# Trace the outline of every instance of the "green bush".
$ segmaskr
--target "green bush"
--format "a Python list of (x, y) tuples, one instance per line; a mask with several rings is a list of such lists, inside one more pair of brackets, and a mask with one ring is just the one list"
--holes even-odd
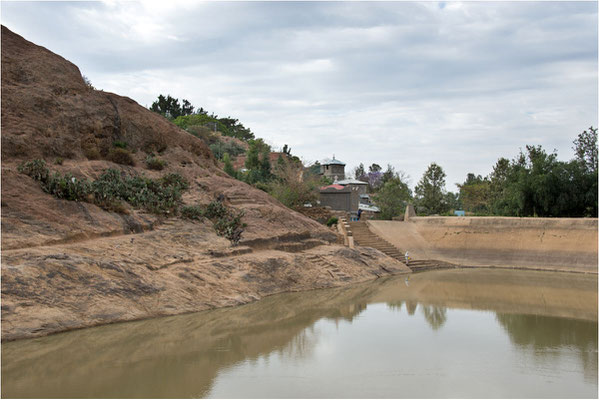
[(133, 166), (136, 165), (132, 155), (130, 151), (124, 148), (119, 147), (115, 147), (109, 150), (108, 157), (109, 160), (118, 164)]
[(173, 173), (168, 174), (158, 180), (154, 180), (144, 177), (131, 177), (124, 175), (119, 171), (114, 169), (108, 169), (100, 178), (92, 183), (93, 192), (96, 204), (103, 205), (114, 203), (114, 200), (122, 200), (130, 203), (133, 207), (141, 208), (153, 213), (160, 214), (176, 214), (181, 201), (182, 192), (188, 188), (188, 184), (182, 176)]
[(331, 217), (327, 220), (326, 225), (330, 227), (338, 223), (338, 217), (334, 216), (332, 217)]
[(205, 216), (210, 219), (220, 218), (224, 217), (227, 212), (227, 209), (222, 202), (218, 201), (212, 201), (212, 202), (208, 204), (204, 213)]
[(217, 160), (223, 160), (224, 154), (227, 153), (231, 156), (235, 157), (241, 154), (245, 153), (245, 150), (246, 149), (234, 142), (228, 143), (220, 140), (208, 146)]
[(74, 201), (87, 201), (88, 197), (91, 193), (91, 183), (86, 179), (78, 179), (69, 173), (63, 175), (55, 171), (48, 179), (46, 183), (42, 185), (43, 190), (53, 195), (57, 198)]
[(113, 147), (118, 148), (127, 149), (128, 145), (128, 143), (124, 141), (114, 141), (113, 143)]
[(21, 163), (17, 168), (19, 172), (29, 176), (35, 180), (42, 182), (46, 182), (48, 179), (50, 174), (50, 170), (48, 169), (45, 161), (40, 159), (36, 159), (31, 161)]
[(222, 236), (229, 240), (233, 246), (237, 246), (239, 242), (244, 229), (247, 225), (242, 223), (241, 219), (244, 215), (244, 210), (237, 213), (231, 210), (227, 210), (225, 214), (219, 218), (212, 222), (217, 235)]
[(154, 156), (149, 155), (146, 159), (145, 161), (148, 168), (154, 170), (162, 170), (166, 167), (167, 163), (166, 161)]
[(181, 216), (184, 218), (194, 220), (200, 220), (204, 217), (204, 212), (203, 208), (199, 205), (193, 205), (191, 206), (183, 206), (181, 209)]
[(64, 159), (61, 157), (57, 157), (56, 159), (55, 157), (54, 164), (59, 165), (63, 165), (63, 163)]

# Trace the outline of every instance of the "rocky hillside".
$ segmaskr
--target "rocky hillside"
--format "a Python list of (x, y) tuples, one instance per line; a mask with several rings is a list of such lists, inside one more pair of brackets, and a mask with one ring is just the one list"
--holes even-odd
[[(276, 292), (335, 286), (403, 270), (399, 263), (372, 249), (351, 250), (336, 244), (337, 238), (333, 231), (285, 207), (267, 194), (229, 177), (219, 167), (203, 142), (128, 98), (97, 90), (88, 85), (75, 65), (44, 48), (27, 41), (2, 26), (2, 126), (2, 340), (14, 339), (106, 323), (193, 311), (248, 302)], [(182, 205), (205, 205), (217, 198), (226, 206), (245, 213), (241, 221), (247, 225), (238, 247), (232, 247), (228, 240), (216, 235), (211, 222), (205, 219), (190, 221), (172, 214), (156, 215), (125, 202), (117, 211), (99, 207), (94, 201), (74, 201), (57, 198), (43, 189), (39, 182), (18, 171), (20, 164), (34, 159), (43, 159), (52, 173), (70, 174), (79, 181), (96, 180), (110, 167), (132, 177), (144, 177), (157, 180), (168, 174), (180, 174), (190, 185), (182, 194)], [(162, 170), (148, 169), (147, 158), (154, 156), (166, 165)]]

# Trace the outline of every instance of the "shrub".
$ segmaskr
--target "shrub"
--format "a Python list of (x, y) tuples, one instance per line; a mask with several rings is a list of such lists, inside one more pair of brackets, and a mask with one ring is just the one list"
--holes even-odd
[(63, 161), (64, 161), (62, 157), (57, 157), (56, 159), (55, 157), (54, 164), (59, 165), (63, 165)]
[(225, 237), (231, 242), (232, 246), (236, 246), (239, 242), (244, 229), (247, 225), (242, 223), (241, 220), (244, 214), (244, 210), (237, 213), (231, 210), (228, 210), (224, 215), (213, 222), (213, 225), (217, 235)]
[(134, 166), (135, 162), (130, 151), (124, 148), (119, 147), (115, 147), (109, 150), (108, 157), (109, 160), (118, 164)]
[(125, 149), (127, 149), (128, 145), (128, 143), (124, 141), (114, 141), (113, 143), (113, 147)]
[(163, 170), (167, 164), (167, 162), (166, 161), (154, 156), (149, 155), (146, 159), (145, 161), (148, 168), (154, 170)]
[(89, 143), (84, 145), (83, 144), (82, 149), (83, 153), (87, 159), (92, 160), (100, 159), (101, 158), (101, 154), (96, 144), (93, 144)]
[(208, 204), (204, 213), (205, 216), (210, 219), (218, 218), (222, 218), (227, 212), (227, 210), (223, 203), (219, 201), (212, 201), (212, 202)]
[(109, 169), (97, 180), (92, 183), (93, 192), (96, 204), (100, 206), (110, 205), (115, 200), (123, 200), (129, 203), (134, 207), (141, 208), (153, 213), (162, 214), (177, 213), (179, 205), (181, 201), (182, 191), (188, 189), (188, 183), (184, 178), (177, 174), (168, 174), (158, 180), (154, 180), (144, 177), (134, 177), (124, 176), (120, 171), (113, 169)]
[(44, 190), (58, 198), (73, 201), (86, 201), (91, 193), (91, 183), (86, 179), (78, 179), (69, 173), (63, 175), (57, 172), (56, 172), (50, 176), (46, 184), (42, 186)]
[(181, 216), (184, 218), (194, 220), (200, 220), (204, 217), (203, 209), (201, 206), (197, 205), (192, 205), (194, 206), (183, 206), (181, 209)]
[(338, 217), (334, 216), (332, 217), (331, 217), (327, 220), (326, 225), (330, 227), (338, 223)]
[(29, 176), (35, 180), (46, 183), (50, 174), (50, 170), (48, 169), (45, 161), (40, 159), (34, 159), (36, 160), (21, 163), (17, 168), (19, 172), (25, 174)]

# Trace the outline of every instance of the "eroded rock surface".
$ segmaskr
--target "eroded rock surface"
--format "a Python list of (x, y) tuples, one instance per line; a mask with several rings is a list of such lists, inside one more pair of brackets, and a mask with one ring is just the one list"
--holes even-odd
[[(250, 302), (273, 293), (331, 287), (408, 270), (403, 265), (375, 250), (366, 248), (351, 250), (337, 244), (337, 235), (324, 226), (285, 207), (267, 194), (231, 178), (218, 168), (209, 150), (203, 142), (128, 98), (93, 89), (85, 83), (78, 68), (63, 58), (30, 42), (2, 26), (2, 340), (9, 340), (108, 323), (195, 311)], [(79, 178), (96, 179), (108, 168), (117, 168), (130, 174), (158, 178), (167, 173), (177, 173), (189, 180), (190, 188), (182, 197), (185, 204), (207, 203), (220, 196), (227, 206), (245, 211), (243, 219), (247, 226), (239, 247), (232, 248), (229, 242), (215, 234), (210, 222), (190, 222), (174, 217), (160, 217), (130, 208), (123, 213), (108, 212), (91, 203), (60, 200), (44, 192), (37, 181), (16, 171), (19, 163), (37, 158), (45, 159), (52, 171), (68, 172)], [(127, 142), (136, 166), (122, 166), (107, 160), (107, 152), (115, 141)], [(158, 153), (168, 164), (164, 171), (146, 170), (144, 161), (150, 153)], [(63, 163), (53, 163), (59, 157)]]

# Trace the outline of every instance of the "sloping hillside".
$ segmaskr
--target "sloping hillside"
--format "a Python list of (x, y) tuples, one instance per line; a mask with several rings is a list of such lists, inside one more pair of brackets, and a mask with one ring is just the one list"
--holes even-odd
[[(248, 302), (276, 292), (335, 286), (404, 270), (399, 263), (372, 249), (351, 250), (336, 244), (337, 237), (331, 230), (285, 207), (267, 194), (231, 178), (219, 169), (209, 150), (202, 141), (125, 97), (93, 89), (85, 83), (78, 68), (63, 58), (22, 38), (3, 26), (2, 37), (2, 340), (13, 339), (112, 322), (193, 311)], [(90, 202), (59, 199), (44, 191), (38, 182), (17, 170), (20, 163), (43, 158), (52, 172), (69, 173), (78, 179), (96, 180), (108, 168), (117, 169), (128, 175), (158, 179), (168, 173), (178, 173), (190, 183), (181, 200), (187, 205), (206, 204), (219, 197), (226, 206), (244, 211), (243, 223), (247, 224), (239, 246), (233, 248), (226, 239), (217, 236), (210, 220), (190, 221), (171, 215), (154, 215), (126, 204), (119, 212), (108, 211)], [(117, 145), (126, 147), (133, 165), (116, 164), (113, 154)], [(166, 162), (165, 170), (148, 170), (145, 161), (150, 154)]]

